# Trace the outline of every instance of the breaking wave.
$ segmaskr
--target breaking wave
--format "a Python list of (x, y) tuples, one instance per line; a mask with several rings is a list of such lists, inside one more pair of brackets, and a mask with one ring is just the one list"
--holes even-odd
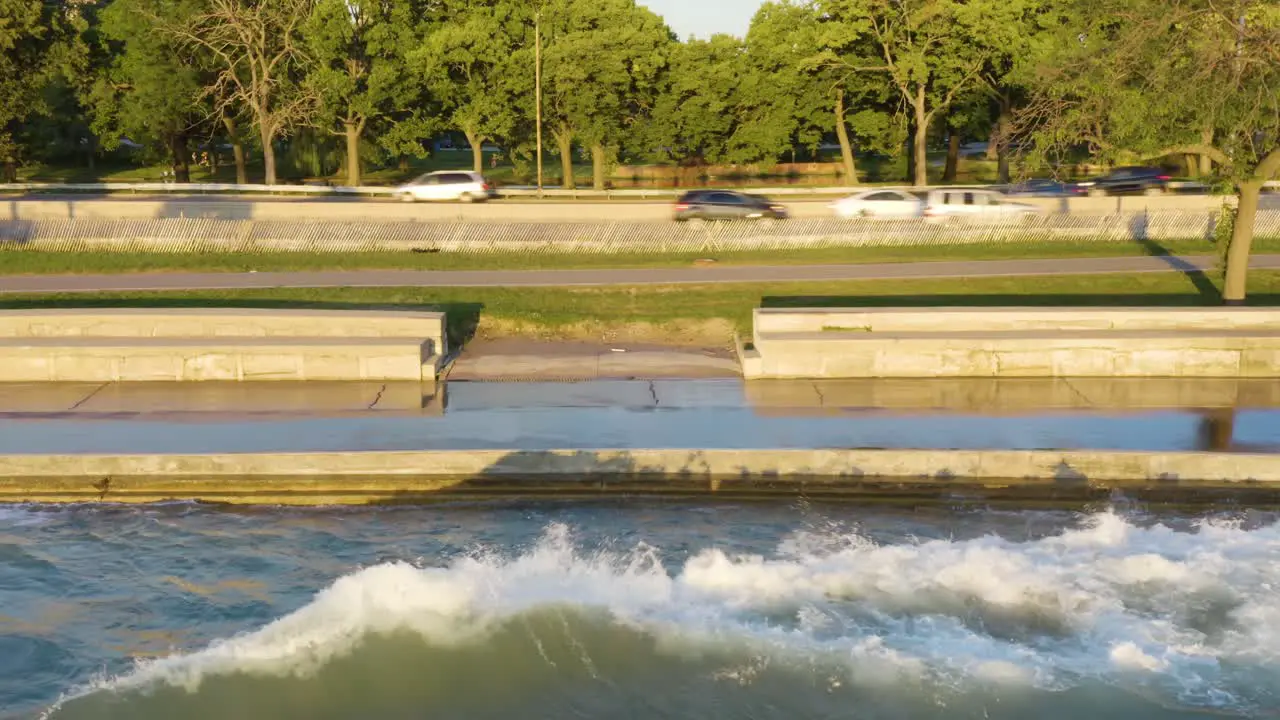
[(1084, 712), (1118, 717), (1136, 711), (1257, 716), (1280, 706), (1280, 528), (1205, 521), (1191, 532), (1134, 525), (1115, 513), (1102, 513), (1056, 536), (1021, 543), (993, 536), (882, 545), (858, 534), (794, 533), (768, 556), (736, 555), (706, 548), (671, 566), (654, 547), (643, 544), (624, 550), (584, 551), (566, 526), (551, 525), (537, 544), (520, 553), (476, 552), (441, 568), (399, 562), (368, 567), (340, 578), (304, 607), (254, 631), (219, 641), (197, 652), (141, 662), (127, 675), (98, 678), (45, 713), (56, 718), (368, 717), (442, 714), (453, 717), (601, 717), (635, 706), (643, 717), (818, 717), (859, 708), (859, 717), (1078, 717)]

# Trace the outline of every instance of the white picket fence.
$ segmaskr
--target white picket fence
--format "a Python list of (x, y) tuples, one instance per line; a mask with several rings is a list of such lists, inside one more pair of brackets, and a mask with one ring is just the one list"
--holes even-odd
[[(217, 252), (285, 252), (340, 253), (386, 251), (479, 254), (510, 253), (545, 254), (580, 253), (613, 254), (677, 253), (843, 247), (894, 247), (1067, 241), (1103, 243), (1178, 240), (1212, 240), (1217, 220), (1215, 214), (1200, 212), (1155, 212), (1106, 216), (1048, 215), (992, 221), (848, 220), (832, 218), (773, 221), (708, 223), (640, 222), (596, 223), (537, 222), (363, 222), (230, 220), (205, 218), (174, 218), (139, 220), (65, 219), (0, 221), (0, 248), (66, 252), (109, 251), (180, 253)], [(1258, 237), (1280, 237), (1280, 210), (1260, 211), (1255, 228)]]

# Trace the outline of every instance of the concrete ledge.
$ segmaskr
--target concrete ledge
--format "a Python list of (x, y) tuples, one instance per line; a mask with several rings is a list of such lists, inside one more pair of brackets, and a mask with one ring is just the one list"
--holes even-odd
[(12, 338), (0, 339), (0, 382), (227, 381), (337, 381), (341, 380), (434, 382), (439, 358), (432, 354), (430, 342), (406, 338)]
[(570, 488), (595, 492), (853, 492), (911, 487), (953, 492), (969, 489), (1031, 489), (1077, 495), (1122, 488), (1183, 489), (1229, 488), (1280, 492), (1280, 456), (1196, 453), (905, 450), (825, 450), (466, 451), (211, 455), (11, 455), (0, 458), (0, 502), (83, 501), (143, 502), (177, 499), (316, 504), (414, 499), (460, 492), (555, 492)]
[(1114, 330), (1119, 331), (1280, 330), (1280, 308), (1263, 307), (1171, 308), (1118, 307), (1112, 308), (1040, 307), (1002, 307), (982, 308), (960, 307), (888, 308), (761, 308), (754, 311), (754, 329), (757, 334), (788, 333), (815, 333), (850, 330), (866, 333), (926, 332), (1005, 332)]
[(335, 310), (280, 310), (237, 308), (203, 308), (11, 310), (0, 311), (0, 338), (87, 337), (314, 337), (377, 337), (419, 338), (432, 341), (435, 354), (447, 355), (445, 314), (438, 312)]
[(1176, 309), (1142, 308), (1092, 309), (1058, 308), (944, 308), (886, 310), (756, 310), (753, 343), (741, 353), (746, 378), (1092, 377), (1170, 377), (1261, 378), (1280, 377), (1280, 311), (1267, 308)]
[(228, 309), (91, 309), (0, 311), (0, 382), (77, 382), (257, 380), (392, 381), (435, 382), (448, 347), (444, 313), (414, 312)]

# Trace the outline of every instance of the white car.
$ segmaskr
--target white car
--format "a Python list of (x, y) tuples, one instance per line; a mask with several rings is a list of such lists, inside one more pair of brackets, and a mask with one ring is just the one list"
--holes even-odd
[(916, 218), (923, 216), (925, 205), (921, 198), (910, 193), (896, 190), (871, 190), (838, 200), (831, 205), (837, 216), (844, 218)]
[(1041, 209), (1033, 205), (1011, 201), (1001, 193), (989, 190), (967, 189), (934, 190), (929, 193), (924, 210), (924, 215), (931, 218), (942, 217), (978, 217), (991, 218), (1024, 216), (1041, 213)]
[(440, 171), (426, 174), (396, 189), (397, 196), (405, 202), (428, 201), (446, 201), (479, 202), (489, 200), (497, 195), (480, 173), (465, 171)]

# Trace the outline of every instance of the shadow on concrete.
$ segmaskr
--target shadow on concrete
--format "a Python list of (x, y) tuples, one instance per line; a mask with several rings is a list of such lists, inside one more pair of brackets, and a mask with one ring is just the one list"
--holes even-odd
[(680, 468), (650, 467), (626, 450), (556, 452), (552, 461), (546, 452), (519, 451), (505, 455), (475, 476), (433, 482), (431, 487), (380, 494), (372, 503), (386, 505), (478, 499), (527, 500), (537, 499), (622, 500), (638, 497), (701, 500), (844, 500), (911, 505), (982, 506), (1013, 504), (1023, 507), (1087, 504), (1111, 505), (1120, 498), (1152, 503), (1201, 506), (1219, 504), (1265, 506), (1280, 504), (1280, 491), (1270, 488), (1199, 482), (1169, 476), (1135, 483), (1092, 482), (1087, 474), (1063, 462), (1052, 477), (1037, 481), (1013, 478), (999, 482), (964, 477), (944, 467), (932, 474), (912, 477), (877, 477), (852, 466), (833, 472), (827, 467), (821, 475), (759, 473), (742, 466), (732, 473), (712, 474), (702, 450), (672, 451), (686, 456)]
[(446, 312), (446, 330), (450, 344), (456, 348), (470, 341), (475, 336), (484, 308), (484, 304), (463, 302), (443, 303), (386, 303), (376, 304), (276, 299), (226, 299), (203, 297), (127, 297), (123, 298), (105, 297), (50, 296), (24, 299), (0, 298), (0, 310), (47, 309), (137, 308), (152, 309), (177, 308), (197, 308), (276, 309), (311, 310), (415, 311)]

